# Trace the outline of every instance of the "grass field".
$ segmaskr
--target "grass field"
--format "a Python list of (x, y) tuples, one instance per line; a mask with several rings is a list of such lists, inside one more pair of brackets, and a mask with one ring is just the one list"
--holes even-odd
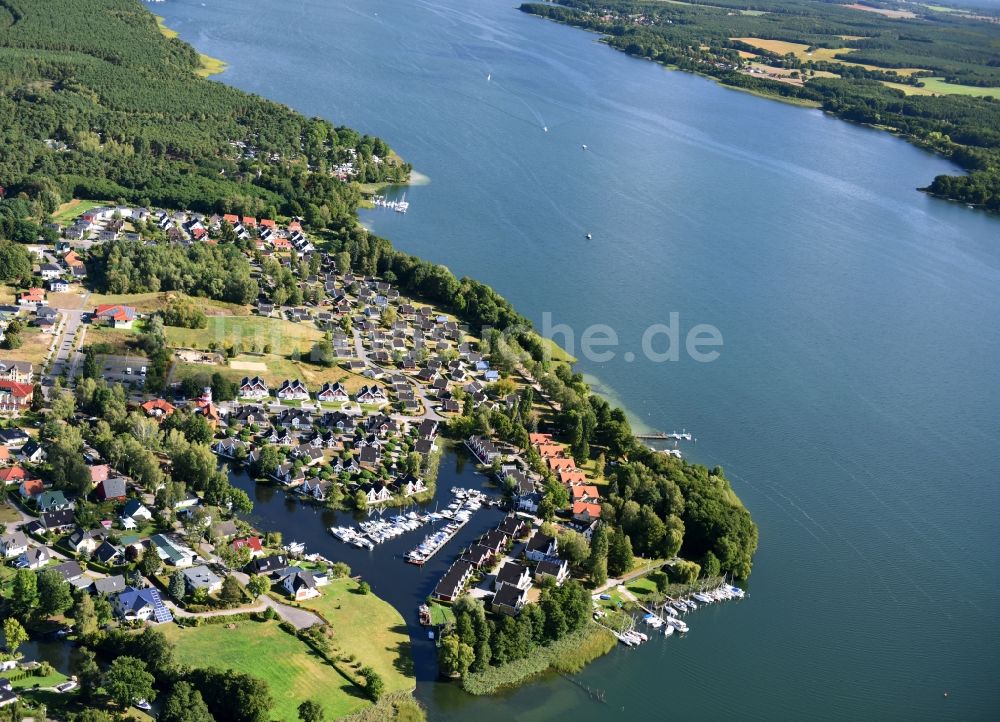
[(42, 332), (38, 327), (27, 326), (21, 334), (22, 345), (17, 349), (3, 351), (3, 358), (20, 361), (28, 361), (34, 364), (36, 373), (40, 372), (47, 351), (53, 340), (53, 336)]
[(20, 512), (9, 502), (0, 504), (0, 524), (7, 525), (21, 520)]
[[(947, 94), (981, 96), (987, 96), (1000, 99), (1000, 88), (996, 87), (980, 87), (947, 83), (942, 77), (931, 77), (920, 79), (925, 88), (915, 88), (912, 90), (923, 91), (928, 91), (935, 94)], [(909, 86), (903, 86), (904, 89)]]
[(323, 589), (320, 597), (304, 602), (303, 606), (317, 610), (334, 628), (334, 643), (342, 654), (354, 654), (359, 665), (369, 665), (381, 675), (386, 684), (386, 692), (411, 691), (415, 686), (409, 638), (403, 618), (393, 607), (373, 594), (364, 595), (357, 593), (358, 583), (350, 579), (334, 580)]
[(72, 292), (67, 292), (63, 293), (48, 293), (49, 306), (56, 309), (81, 309), (83, 306), (83, 297), (80, 293)]
[(168, 343), (173, 346), (206, 350), (211, 342), (224, 347), (240, 341), (244, 346), (255, 343), (262, 349), (268, 343), (275, 353), (282, 355), (289, 354), (295, 347), (303, 351), (311, 348), (312, 342), (321, 338), (323, 333), (309, 322), (297, 323), (280, 319), (255, 316), (228, 316), (219, 315), (210, 317), (206, 329), (190, 329), (167, 327), (166, 332)]
[(206, 625), (199, 627), (183, 628), (170, 624), (161, 627), (168, 639), (175, 643), (178, 662), (198, 667), (212, 666), (240, 671), (268, 681), (275, 704), (270, 718), (290, 722), (297, 720), (297, 706), (303, 699), (314, 699), (320, 703), (330, 719), (352, 713), (368, 705), (368, 701), (358, 696), (359, 690), (344, 678), (303, 642), (278, 628), (277, 622), (237, 622), (232, 630), (225, 624)]
[(117, 329), (101, 324), (89, 326), (84, 342), (84, 346), (104, 346), (108, 347), (106, 352), (115, 355), (124, 355), (130, 352), (134, 352), (139, 330), (135, 325), (132, 329)]
[(855, 63), (839, 59), (833, 56), (840, 54), (849, 53), (853, 49), (844, 47), (838, 48), (818, 48), (811, 52), (807, 51), (810, 46), (805, 44), (779, 40), (765, 39), (750, 37), (738, 37), (731, 40), (737, 40), (755, 47), (782, 55), (791, 54), (803, 62), (812, 60), (858, 66), (869, 70), (884, 71), (893, 71), (902, 76), (907, 76), (923, 71), (918, 68), (898, 68), (888, 69), (861, 63)]
[(230, 316), (247, 316), (250, 312), (249, 307), (198, 297), (192, 297), (176, 292), (148, 292), (133, 294), (92, 294), (88, 300), (88, 307), (104, 304), (122, 304), (131, 306), (141, 313), (151, 313), (162, 310), (166, 307), (170, 299), (176, 296), (189, 298), (209, 316), (225, 315)]
[(58, 207), (52, 217), (53, 222), (65, 225), (70, 224), (77, 216), (86, 211), (97, 206), (110, 205), (111, 201), (99, 201), (76, 199), (72, 199)]

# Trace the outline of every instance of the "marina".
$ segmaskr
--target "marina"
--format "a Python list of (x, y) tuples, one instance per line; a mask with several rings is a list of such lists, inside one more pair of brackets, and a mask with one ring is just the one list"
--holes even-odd
[(396, 200), (390, 199), (382, 195), (377, 195), (372, 198), (373, 205), (378, 208), (386, 208), (401, 213), (406, 213), (409, 207), (409, 203), (405, 198), (405, 192), (400, 200)]
[(470, 489), (459, 490), (453, 489), (457, 499), (444, 511), (440, 513), (443, 518), (452, 518), (451, 522), (441, 529), (428, 536), (416, 547), (407, 553), (404, 558), (408, 563), (420, 566), (426, 563), (430, 559), (442, 548), (468, 523), (475, 511), (480, 509), (485, 500), (480, 492)]
[(425, 539), (421, 546), (406, 555), (406, 559), (412, 563), (424, 563), (411, 560), (411, 556), (431, 539), (437, 539), (444, 534), (444, 541), (439, 542), (442, 546), (456, 533), (487, 500), (478, 490), (454, 487), (451, 491), (454, 500), (444, 509), (439, 511), (423, 512), (412, 511), (385, 517), (377, 516), (361, 522), (354, 526), (331, 526), (328, 531), (341, 542), (363, 549), (373, 549), (377, 544), (381, 544), (428, 524), (445, 520), (449, 522), (445, 527)]

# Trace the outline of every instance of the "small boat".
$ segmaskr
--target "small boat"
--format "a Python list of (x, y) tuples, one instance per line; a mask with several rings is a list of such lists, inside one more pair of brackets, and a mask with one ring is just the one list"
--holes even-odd
[(674, 628), (672, 625), (668, 624), (664, 626), (664, 628), (663, 632), (665, 636), (671, 636), (674, 632)]
[(592, 238), (592, 234), (591, 233), (587, 233), (586, 235), (586, 239), (589, 240), (593, 239)]
[(543, 126), (543, 131), (547, 133), (548, 131), (548, 130), (547, 126)]
[(588, 146), (586, 144), (582, 144), (582, 149), (584, 150), (588, 150)]
[(491, 79), (491, 74), (490, 72), (487, 76), (487, 81), (490, 81)]

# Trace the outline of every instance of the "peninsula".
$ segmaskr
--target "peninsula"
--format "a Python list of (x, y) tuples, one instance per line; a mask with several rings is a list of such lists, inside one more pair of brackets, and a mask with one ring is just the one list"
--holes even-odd
[[(411, 169), (382, 141), (205, 79), (203, 59), (188, 44), (162, 33), (154, 16), (134, 0), (3, 0), (0, 4), (0, 112), (9, 119), (0, 148), (0, 287), (3, 337), (0, 353), (0, 474), (11, 492), (2, 507), (2, 611), (9, 685), (0, 687), (0, 702), (28, 715), (96, 721), (152, 711), (165, 722), (320, 720), (355, 714), (397, 720), (421, 718), (403, 615), (372, 594), (370, 582), (337, 559), (337, 536), (375, 547), (389, 537), (436, 525), (408, 561), (448, 560), (419, 612), (439, 640), (440, 672), (478, 695), (518, 683), (548, 668), (570, 673), (616, 644), (638, 644), (632, 610), (643, 608), (651, 629), (685, 631), (677, 615), (702, 604), (743, 595), (725, 579), (747, 579), (758, 540), (757, 528), (719, 467), (709, 469), (645, 445), (634, 436), (625, 413), (602, 400), (509, 303), (487, 285), (401, 251), (356, 223), (361, 185), (406, 181)], [(358, 512), (357, 529), (335, 528), (323, 548), (310, 548), (252, 522), (253, 501), (229, 470), (245, 469), (296, 499)], [(493, 486), (484, 493), (455, 488), (449, 510), (387, 511), (375, 525), (366, 515), (443, 494), (433, 483), (443, 446), (464, 447)], [(508, 512), (462, 550), (432, 539), (471, 519), (485, 503)], [(30, 657), (25, 644), (44, 638), (77, 643), (71, 669)]]

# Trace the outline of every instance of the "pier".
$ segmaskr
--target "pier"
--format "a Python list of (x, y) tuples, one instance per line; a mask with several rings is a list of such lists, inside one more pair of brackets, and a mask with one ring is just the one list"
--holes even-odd
[(692, 441), (693, 439), (691, 432), (681, 431), (683, 432), (673, 432), (669, 433), (665, 432), (654, 432), (646, 434), (635, 434), (636, 438), (644, 440), (659, 440)]

